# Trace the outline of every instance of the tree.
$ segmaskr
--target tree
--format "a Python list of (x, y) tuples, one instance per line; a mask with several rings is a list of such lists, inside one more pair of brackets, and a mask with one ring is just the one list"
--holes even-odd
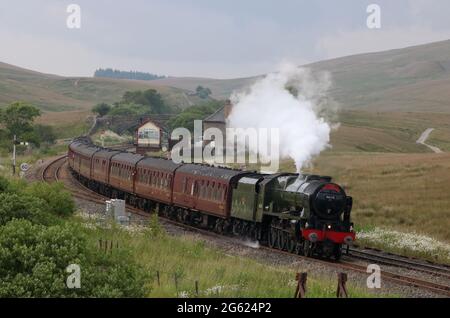
[(150, 89), (143, 91), (128, 91), (123, 94), (122, 100), (117, 103), (115, 103), (109, 114), (114, 115), (148, 115), (155, 114), (170, 113), (171, 111), (170, 107), (166, 105), (160, 94), (154, 89)]
[(154, 89), (150, 89), (143, 91), (132, 91), (126, 92), (123, 96), (121, 103), (130, 104), (136, 104), (140, 105), (147, 106), (149, 114), (151, 113), (156, 114), (160, 114), (168, 111), (168, 107), (165, 104), (160, 94)]
[(94, 76), (95, 77), (117, 78), (120, 79), (143, 80), (152, 80), (165, 78), (167, 76), (162, 76), (150, 73), (141, 72), (135, 71), (126, 71), (114, 70), (110, 68), (104, 69), (100, 68), (95, 71)]
[(193, 132), (194, 126), (194, 120), (202, 120), (209, 115), (213, 114), (217, 110), (224, 105), (224, 101), (211, 101), (198, 105), (192, 106), (184, 110), (179, 114), (175, 117), (169, 120), (168, 125), (172, 130), (176, 128), (181, 127), (185, 128)]
[(50, 145), (55, 143), (56, 139), (56, 135), (52, 126), (38, 124), (34, 126), (34, 133), (38, 139), (40, 143), (45, 143)]
[(100, 103), (96, 105), (95, 105), (92, 110), (93, 113), (97, 113), (99, 116), (103, 116), (107, 115), (110, 111), (111, 110), (111, 106), (108, 104), (104, 103)]
[(197, 86), (196, 90), (197, 96), (198, 96), (203, 99), (205, 99), (211, 95), (212, 93), (210, 89), (201, 86)]
[(29, 104), (20, 102), (16, 102), (11, 104), (5, 109), (0, 113), (0, 122), (5, 126), (10, 138), (15, 135), (20, 139), (24, 134), (29, 133), (33, 131), (33, 123), (35, 118), (40, 116), (41, 113), (39, 109)]

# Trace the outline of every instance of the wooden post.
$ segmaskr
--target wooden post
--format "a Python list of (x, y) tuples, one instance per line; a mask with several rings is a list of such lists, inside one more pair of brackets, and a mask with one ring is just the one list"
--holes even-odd
[(346, 287), (347, 278), (348, 278), (346, 273), (338, 273), (338, 281), (337, 292), (336, 294), (337, 298), (347, 298), (348, 296), (347, 290)]
[(102, 249), (102, 239), (99, 239), (99, 247), (101, 251)]
[(113, 241), (111, 241), (110, 244), (110, 253), (112, 253), (113, 245)]
[(157, 281), (159, 288), (160, 286), (160, 273), (161, 272), (157, 271)]
[(107, 253), (108, 245), (108, 240), (105, 240), (105, 247), (104, 252)]
[(307, 293), (306, 287), (307, 277), (307, 273), (297, 273), (296, 277), (297, 285), (295, 293), (294, 298), (305, 298), (306, 296), (306, 291)]

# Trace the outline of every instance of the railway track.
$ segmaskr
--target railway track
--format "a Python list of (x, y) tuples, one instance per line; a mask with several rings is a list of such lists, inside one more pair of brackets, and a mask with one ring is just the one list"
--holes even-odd
[(67, 155), (66, 155), (53, 159), (53, 160), (43, 168), (41, 174), (40, 178), (42, 181), (49, 182), (54, 182), (59, 181), (59, 177), (58, 179), (59, 172), (67, 157)]
[(405, 269), (412, 270), (428, 274), (430, 275), (442, 277), (450, 280), (450, 268), (446, 265), (426, 263), (421, 261), (412, 260), (398, 255), (384, 254), (377, 252), (373, 252), (352, 248), (350, 248), (348, 257), (359, 259), (372, 262), (381, 265), (385, 265), (403, 268)]
[[(379, 255), (374, 253), (351, 248), (349, 257), (354, 258), (361, 259), (370, 263), (399, 267), (425, 273), (432, 275), (438, 275), (444, 278), (450, 279), (450, 273), (449, 269), (441, 265), (420, 263), (407, 259), (402, 259), (398, 256)], [(419, 288), (430, 291), (443, 296), (450, 297), (450, 286), (400, 274), (383, 270), (381, 274), (381, 278), (395, 283)], [(99, 204), (104, 204), (107, 198), (87, 188), (68, 174), (69, 177), (64, 180), (67, 188), (72, 192), (75, 197)], [(55, 159), (46, 165), (42, 171), (41, 179), (46, 182), (50, 182), (61, 181), (60, 173), (63, 167), (67, 165), (66, 155)], [(367, 273), (367, 266), (344, 260), (336, 262), (314, 258), (315, 259), (308, 258), (308, 260), (312, 260), (329, 266), (331, 264), (337, 267), (361, 273)], [(162, 218), (167, 222), (207, 236), (213, 236), (223, 238), (224, 236), (210, 231), (169, 219)], [(133, 206), (127, 205), (127, 210), (140, 216), (149, 217), (148, 213), (138, 209)], [(285, 254), (302, 258), (306, 257), (297, 255), (285, 251), (274, 249), (264, 246), (260, 246), (261, 249), (265, 249), (275, 253)]]

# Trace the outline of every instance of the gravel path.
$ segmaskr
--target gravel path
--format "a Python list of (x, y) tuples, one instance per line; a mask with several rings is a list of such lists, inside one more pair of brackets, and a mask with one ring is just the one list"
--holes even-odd
[(425, 131), (424, 132), (416, 142), (416, 143), (421, 144), (431, 149), (433, 152), (438, 153), (442, 153), (442, 150), (437, 147), (429, 145), (426, 142), (428, 139), (430, 135), (435, 129), (434, 128), (430, 128)]

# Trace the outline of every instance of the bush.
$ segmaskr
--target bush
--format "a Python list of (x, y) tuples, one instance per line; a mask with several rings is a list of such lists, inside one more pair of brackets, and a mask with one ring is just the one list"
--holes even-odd
[(27, 195), (21, 195), (14, 193), (0, 193), (0, 226), (5, 224), (14, 219), (24, 219), (29, 220), (34, 223), (49, 224), (54, 220), (46, 210), (47, 206), (46, 202), (42, 199), (31, 197)]
[(100, 103), (96, 105), (95, 105), (92, 110), (93, 113), (97, 113), (100, 116), (104, 116), (108, 114), (111, 109), (111, 106), (105, 103)]
[[(142, 297), (146, 295), (145, 274), (126, 253), (119, 251), (112, 253), (100, 253), (94, 246), (90, 245), (87, 237), (79, 225), (71, 223), (47, 227), (32, 223), (26, 220), (15, 220), (0, 228), (0, 297)], [(80, 265), (81, 275), (81, 289), (69, 289), (66, 285), (66, 281), (70, 273), (66, 273), (66, 267), (72, 264)]]
[(7, 191), (9, 187), (9, 183), (8, 179), (4, 178), (6, 177), (0, 176), (0, 193), (7, 192)]
[(198, 105), (192, 106), (184, 110), (175, 117), (170, 119), (167, 124), (172, 130), (179, 127), (183, 127), (193, 132), (194, 126), (194, 120), (202, 120), (215, 112), (224, 105), (224, 101), (212, 101), (204, 103)]
[(23, 180), (19, 179), (15, 179), (1, 178), (4, 180), (0, 181), (2, 185), (0, 189), (0, 193), (4, 192), (7, 193), (20, 193), (25, 187), (26, 189), (27, 183)]
[(47, 204), (50, 213), (60, 216), (68, 216), (73, 214), (75, 210), (75, 204), (73, 199), (70, 193), (66, 191), (61, 183), (33, 183), (26, 188), (24, 192), (29, 195), (44, 200)]

